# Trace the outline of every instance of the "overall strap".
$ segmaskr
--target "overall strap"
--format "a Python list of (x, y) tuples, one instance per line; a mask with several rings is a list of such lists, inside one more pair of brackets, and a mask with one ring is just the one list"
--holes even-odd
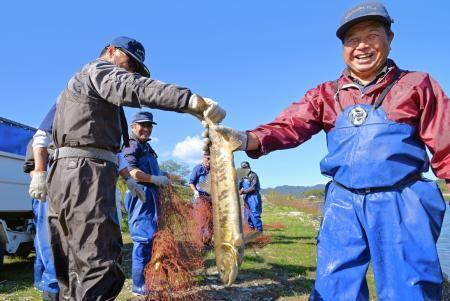
[(123, 147), (129, 147), (129, 141), (128, 126), (126, 118), (123, 107), (121, 105), (119, 109), (120, 111), (120, 119), (122, 134), (123, 143)]
[(339, 95), (339, 91), (338, 80), (340, 79), (337, 79), (333, 81), (333, 84), (334, 92), (333, 96), (335, 100), (338, 104), (341, 111), (342, 112), (344, 111), (341, 102), (340, 104)]
[(397, 69), (397, 70), (391, 81), (388, 86), (386, 86), (382, 93), (381, 93), (379, 97), (375, 102), (372, 107), (372, 110), (376, 110), (382, 103), (387, 94), (397, 81), (399, 78), (401, 74), (401, 73), (400, 69)]
[(155, 158), (157, 159), (158, 157), (157, 153), (156, 153), (149, 143), (146, 143), (146, 144), (148, 148), (149, 153)]

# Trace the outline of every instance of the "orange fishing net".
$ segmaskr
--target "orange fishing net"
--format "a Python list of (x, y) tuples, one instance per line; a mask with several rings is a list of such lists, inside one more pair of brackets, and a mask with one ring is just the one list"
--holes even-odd
[(270, 243), (270, 237), (268, 234), (251, 229), (245, 221), (244, 222), (243, 227), (243, 231), (245, 243), (246, 248), (247, 247), (253, 247), (262, 248), (268, 244)]
[[(203, 262), (204, 251), (212, 247), (213, 243), (212, 204), (210, 198), (202, 196), (193, 203), (189, 194), (185, 190), (182, 197), (171, 185), (160, 189), (158, 201), (158, 230), (153, 240), (152, 255), (150, 262), (146, 266), (144, 274), (146, 285), (150, 293), (145, 300), (206, 300), (205, 294), (195, 289), (196, 281), (196, 272), (204, 267)], [(261, 248), (270, 243), (270, 237), (266, 234), (256, 233), (251, 240), (245, 242), (247, 246)], [(252, 237), (252, 231), (244, 222), (244, 237)]]
[(150, 293), (146, 300), (199, 300), (203, 299), (199, 293), (192, 289), (195, 284), (195, 271), (203, 267), (203, 254), (204, 246), (211, 244), (212, 236), (212, 212), (210, 199), (201, 198), (193, 205), (188, 196), (184, 200), (172, 187), (160, 188), (158, 203), (158, 231), (154, 237), (151, 260), (147, 265), (144, 273), (146, 285)]

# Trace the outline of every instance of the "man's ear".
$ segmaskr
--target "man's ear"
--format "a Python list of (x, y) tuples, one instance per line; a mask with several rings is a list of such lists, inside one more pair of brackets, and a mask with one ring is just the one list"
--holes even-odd
[(388, 38), (389, 42), (389, 45), (391, 43), (394, 38), (394, 33), (391, 31), (389, 34)]
[(107, 48), (107, 53), (108, 57), (113, 57), (114, 55), (115, 50), (116, 50), (115, 46), (111, 45), (110, 44)]

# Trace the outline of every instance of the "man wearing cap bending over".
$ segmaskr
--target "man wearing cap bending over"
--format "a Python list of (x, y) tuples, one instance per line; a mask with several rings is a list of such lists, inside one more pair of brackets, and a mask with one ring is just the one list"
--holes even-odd
[[(209, 152), (204, 152), (202, 162), (194, 167), (189, 178), (189, 183), (190, 187), (193, 192), (193, 197), (192, 201), (193, 207), (193, 218), (196, 223), (196, 231), (201, 238), (204, 245), (209, 246), (212, 242), (212, 205), (210, 195), (206, 190), (205, 192), (201, 184), (206, 181), (210, 172), (210, 156)], [(210, 213), (205, 217), (206, 211)]]
[[(368, 265), (372, 261), (378, 300), (440, 300), (442, 277), (436, 246), (445, 210), (445, 203), (435, 183), (422, 177), (422, 173), (428, 171), (430, 164), (436, 176), (445, 180), (450, 189), (450, 100), (439, 85), (428, 73), (402, 70), (388, 57), (394, 34), (391, 30), (392, 21), (385, 7), (379, 3), (363, 3), (345, 13), (336, 35), (342, 41), (344, 61), (347, 67), (338, 78), (321, 84), (307, 92), (301, 100), (288, 107), (272, 122), (244, 132), (224, 127), (216, 127), (242, 141), (240, 150), (245, 150), (250, 157), (257, 158), (273, 151), (296, 147), (322, 130), (326, 131), (328, 152), (320, 164), (321, 172), (332, 179), (327, 186), (322, 222), (318, 238), (316, 282), (309, 300), (368, 300), (368, 289), (365, 278)], [(432, 158), (430, 163), (425, 146), (431, 151)]]
[(260, 194), (260, 184), (259, 179), (256, 173), (251, 170), (249, 162), (245, 161), (241, 163), (241, 167), (244, 171), (244, 176), (239, 182), (239, 189), (240, 195), (243, 195), (244, 201), (244, 217), (245, 221), (251, 230), (254, 230), (262, 232), (263, 230), (263, 226), (261, 218), (262, 208), (262, 202)]
[(203, 154), (203, 158), (202, 163), (201, 163), (195, 166), (192, 171), (190, 176), (189, 183), (190, 187), (193, 192), (194, 198), (194, 204), (200, 196), (209, 196), (209, 194), (203, 190), (199, 184), (206, 180), (205, 179), (208, 175), (210, 171), (210, 154), (206, 152)]
[(120, 150), (122, 133), (124, 137), (124, 144), (128, 143), (127, 126), (122, 106), (135, 107), (142, 106), (191, 114), (201, 119), (207, 117), (218, 122), (224, 118), (225, 112), (213, 101), (194, 94), (188, 89), (165, 83), (150, 78), (149, 69), (144, 65), (145, 51), (141, 43), (129, 37), (120, 37), (115, 39), (104, 48), (99, 58), (87, 64), (71, 78), (59, 97), (53, 128), (53, 140), (56, 147), (54, 161), (47, 176), (45, 162), (46, 148), (34, 147), (35, 159), (35, 170), (30, 186), (31, 196), (44, 199), (47, 193), (46, 178), (48, 183), (49, 206), (48, 216), (52, 249), (55, 259), (58, 263), (55, 267), (61, 292), (59, 298), (82, 300), (112, 300), (118, 295), (124, 282), (124, 274), (120, 265), (122, 241), (119, 224), (114, 220), (115, 212), (115, 196), (114, 189), (118, 174), (116, 153)]
[(153, 116), (151, 112), (138, 112), (133, 117), (131, 124), (132, 131), (129, 146), (123, 149), (124, 158), (128, 161), (130, 174), (138, 183), (142, 185), (145, 193), (145, 201), (127, 191), (124, 202), (128, 215), (128, 222), (130, 231), (130, 235), (133, 242), (132, 261), (132, 293), (136, 295), (145, 295), (149, 292), (145, 289), (144, 278), (144, 269), (151, 257), (152, 247), (152, 241), (157, 229), (157, 223), (158, 217), (157, 213), (158, 187), (169, 184), (169, 180), (167, 176), (163, 175), (159, 167), (156, 153), (148, 142), (154, 125)]

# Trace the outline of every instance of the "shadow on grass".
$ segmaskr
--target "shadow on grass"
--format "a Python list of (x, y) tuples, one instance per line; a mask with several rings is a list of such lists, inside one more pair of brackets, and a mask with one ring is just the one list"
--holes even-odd
[(125, 274), (126, 279), (127, 278), (131, 277), (131, 273), (132, 255), (133, 244), (132, 242), (130, 243), (125, 243), (122, 248), (122, 264), (121, 264)]
[[(249, 275), (240, 275), (237, 280), (235, 285), (228, 287), (221, 287), (220, 289), (208, 290), (204, 293), (207, 295), (207, 300), (238, 300), (242, 301), (259, 300), (275, 300), (281, 297), (287, 297), (305, 295), (310, 293), (314, 285), (314, 280), (305, 278), (287, 279), (279, 279), (281, 278), (273, 279), (277, 282), (264, 283), (260, 282), (254, 282), (245, 277)], [(242, 281), (248, 282), (245, 286), (240, 286)], [(262, 279), (261, 275), (256, 279)]]
[(33, 266), (35, 258), (34, 256), (30, 256), (25, 259), (20, 258), (8, 257), (0, 271), (0, 293), (10, 293), (14, 291), (33, 287)]

